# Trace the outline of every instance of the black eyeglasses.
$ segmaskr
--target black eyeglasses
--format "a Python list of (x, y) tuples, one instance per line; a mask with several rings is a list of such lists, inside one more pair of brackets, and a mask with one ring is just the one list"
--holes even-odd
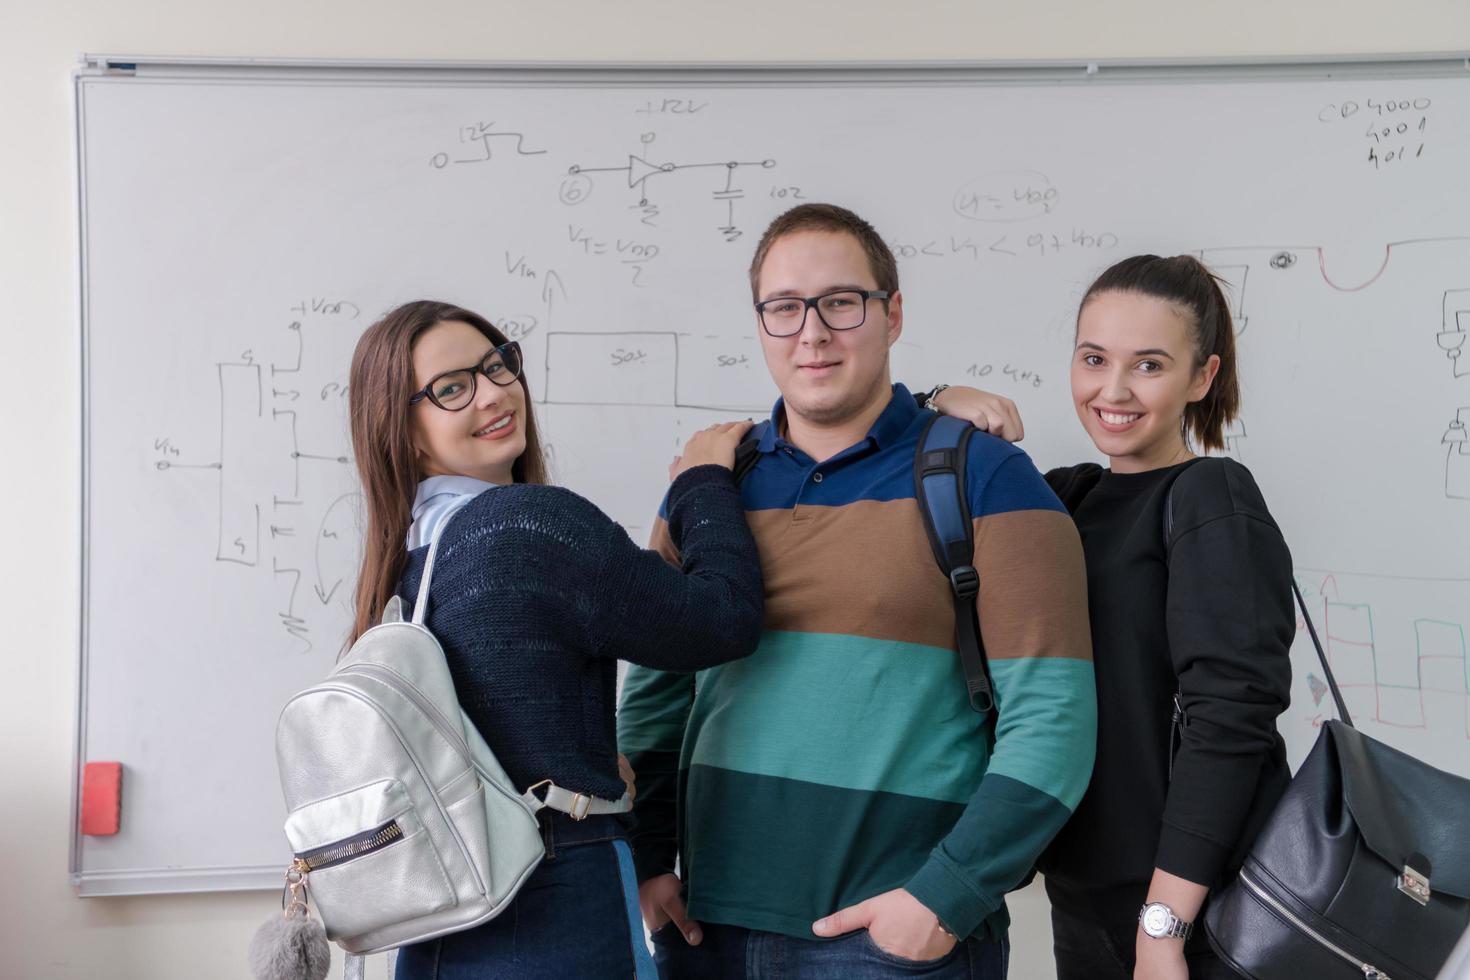
[(801, 332), (808, 309), (815, 308), (821, 322), (831, 330), (850, 330), (861, 326), (865, 322), (868, 299), (888, 300), (890, 293), (886, 290), (838, 290), (814, 297), (778, 297), (755, 303), (755, 308), (766, 332), (773, 337), (786, 337)]
[(523, 364), (519, 342), (513, 341), (490, 350), (479, 363), (470, 367), (443, 372), (433, 377), (425, 387), (410, 397), (409, 405), (416, 404), (426, 398), (440, 409), (453, 412), (461, 410), (473, 402), (476, 390), (477, 375), (482, 375), (496, 385), (502, 387), (511, 385), (520, 377)]

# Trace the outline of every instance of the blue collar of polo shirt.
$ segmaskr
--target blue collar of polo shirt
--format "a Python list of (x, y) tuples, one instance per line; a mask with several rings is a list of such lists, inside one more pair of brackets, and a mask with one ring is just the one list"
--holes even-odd
[[(903, 384), (894, 382), (890, 400), (867, 434), (867, 438), (879, 448), (883, 448), (898, 440), (908, 429), (920, 411), (913, 396)], [(757, 444), (758, 452), (769, 453), (788, 444), (779, 434), (784, 417), (784, 398), (778, 398), (773, 407), (769, 422), (765, 427)]]

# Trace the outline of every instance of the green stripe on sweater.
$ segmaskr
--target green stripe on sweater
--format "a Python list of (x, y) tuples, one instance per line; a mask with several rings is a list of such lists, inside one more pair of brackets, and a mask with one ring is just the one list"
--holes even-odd
[[(766, 632), (758, 651), (748, 659), (703, 672), (690, 724), (697, 737), (686, 763), (863, 791), (879, 791), (963, 804), (971, 798), (991, 758), (984, 717), (969, 708), (959, 659), (953, 651), (928, 646), (829, 634)], [(992, 663), (992, 672), (1001, 703), (1000, 729), (1023, 731), (1026, 745), (1013, 745), (998, 760), (1005, 774), (1075, 806), (1058, 789), (1079, 773), (1084, 787), (1092, 759), (1067, 759), (1047, 735), (1056, 716), (1096, 715), (1090, 662), (1067, 659), (1039, 658)], [(1019, 682), (1029, 694), (1007, 698)]]

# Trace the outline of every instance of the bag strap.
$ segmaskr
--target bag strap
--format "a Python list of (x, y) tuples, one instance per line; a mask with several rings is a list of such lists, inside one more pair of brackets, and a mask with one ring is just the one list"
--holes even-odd
[[(345, 953), (344, 960), (343, 976), (344, 980), (366, 980), (366, 969), (367, 957), (351, 953)], [(396, 963), (399, 950), (396, 948), (385, 951), (386, 976), (393, 977), (396, 973)]]
[(420, 585), (415, 601), (412, 620), (413, 624), (423, 626), (426, 620), (432, 575), (441, 540), (453, 517), (476, 496), (467, 494), (460, 497), (447, 506), (433, 532), (421, 577)]
[[(522, 799), (534, 813), (544, 808), (551, 808), (567, 814), (579, 821), (593, 815), (618, 814), (632, 811), (632, 798), (626, 793), (619, 799), (614, 801), (571, 791), (558, 786), (548, 779), (533, 785), (522, 795)], [(545, 790), (544, 795), (538, 796), (538, 790)]]
[(736, 448), (733, 469), (733, 478), (738, 486), (759, 461), (759, 443), (770, 424), (770, 420), (765, 420), (752, 427), (745, 438)]
[[(1293, 575), (1292, 590), (1297, 604), (1316, 652), (1340, 719), (1349, 728), (1355, 727), (1327, 658), (1313, 621), (1308, 611), (1302, 594)], [(1173, 496), (1177, 480), (1170, 487), (1166, 494), (1163, 511), (1163, 528), (1166, 557), (1172, 545), (1173, 515)], [(1185, 723), (1180, 695), (1176, 691), (1173, 731)]]
[[(980, 579), (973, 563), (974, 540), (965, 482), (968, 441), (976, 430), (968, 421), (937, 415), (927, 423), (915, 453), (915, 491), (935, 560), (948, 579), (954, 596), (956, 641), (965, 675), (968, 698), (973, 709), (982, 713), (994, 707), (994, 693), (974, 605)], [(770, 423), (768, 419), (755, 426), (736, 449), (733, 473), (737, 485), (751, 472), (759, 459), (758, 445)]]
[(974, 564), (974, 533), (965, 481), (968, 442), (976, 429), (967, 421), (938, 414), (926, 423), (915, 453), (914, 474), (915, 491), (929, 541), (937, 563), (949, 581), (955, 605), (955, 634), (971, 708), (981, 713), (994, 709), (995, 699), (974, 602), (979, 591), (979, 576)]
[(1316, 651), (1341, 721), (1345, 725), (1350, 728), (1354, 726), (1334, 674), (1327, 659), (1313, 622), (1308, 612), (1300, 590), (1293, 577), (1292, 587), (1306, 626)]

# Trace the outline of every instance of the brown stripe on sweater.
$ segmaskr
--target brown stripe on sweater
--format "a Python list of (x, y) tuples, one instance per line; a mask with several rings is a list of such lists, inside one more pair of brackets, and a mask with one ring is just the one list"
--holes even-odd
[(767, 629), (842, 634), (952, 648), (954, 613), (948, 584), (935, 563), (915, 500), (907, 499), (888, 501), (863, 500), (838, 507), (801, 506), (801, 520), (795, 521), (791, 509), (746, 512), (760, 552), (766, 589), (765, 625)]
[[(790, 509), (768, 509), (746, 512), (761, 555), (766, 589), (765, 629), (840, 634), (954, 649), (954, 606), (949, 586), (934, 560), (916, 500), (909, 498), (890, 501), (859, 501), (840, 507), (802, 506), (802, 520), (796, 522)], [(981, 574), (980, 615), (987, 656), (996, 660), (1035, 656), (1091, 660), (1082, 551), (1070, 517), (1055, 511), (1023, 510), (975, 519), (977, 567)], [(649, 545), (676, 566), (680, 562), (662, 518), (654, 526)]]

